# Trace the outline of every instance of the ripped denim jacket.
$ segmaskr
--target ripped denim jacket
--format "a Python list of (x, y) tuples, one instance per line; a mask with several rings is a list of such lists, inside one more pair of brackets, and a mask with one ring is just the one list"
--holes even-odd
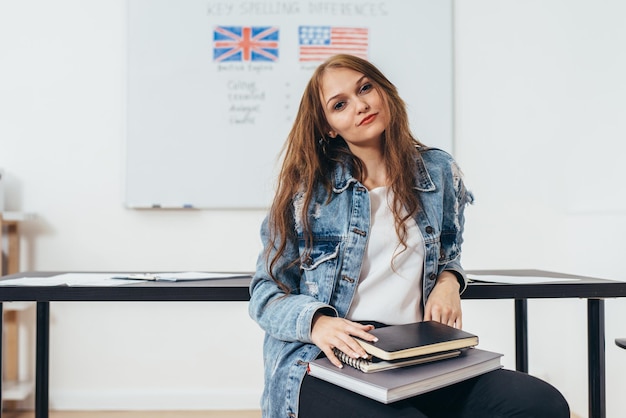
[[(288, 297), (267, 274), (268, 268), (264, 254), (259, 255), (255, 275), (250, 286), (251, 299), (249, 306), (250, 315), (266, 333), (264, 343), (264, 390), (261, 404), (264, 418), (297, 417), (299, 390), (309, 362), (321, 352), (311, 341), (311, 322), (315, 313), (322, 310), (329, 315), (345, 317), (355, 292), (366, 247), (370, 222), (370, 212), (368, 190), (348, 172), (341, 167), (337, 167), (334, 174), (331, 200), (323, 189), (315, 191), (307, 213), (313, 234), (313, 250), (307, 257), (302, 257), (305, 245), (298, 216), (293, 220), (298, 237), (287, 243), (287, 248), (275, 271), (281, 271), (279, 279), (292, 290)], [(425, 242), (425, 256), (422, 294), (424, 305), (442, 270), (453, 270), (463, 281), (462, 292), (465, 287), (465, 274), (460, 264), (460, 258), (464, 220), (464, 207), (474, 199), (465, 188), (458, 166), (451, 156), (443, 151), (431, 148), (419, 148), (415, 186), (423, 208), (415, 217)], [(262, 244), (267, 245), (268, 229), (267, 218), (261, 228)], [(302, 201), (302, 195), (294, 198), (295, 214)], [(299, 265), (289, 265), (295, 258), (300, 260)]]

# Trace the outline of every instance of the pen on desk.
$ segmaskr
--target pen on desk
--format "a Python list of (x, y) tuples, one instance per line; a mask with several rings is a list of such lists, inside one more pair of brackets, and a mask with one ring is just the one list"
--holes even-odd
[(110, 278), (115, 279), (139, 280), (158, 280), (158, 276), (150, 273), (140, 273), (138, 274), (125, 274), (113, 276)]

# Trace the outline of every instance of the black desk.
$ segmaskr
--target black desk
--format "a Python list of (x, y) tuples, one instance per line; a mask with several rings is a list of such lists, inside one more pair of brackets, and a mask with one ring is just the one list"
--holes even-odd
[[(533, 284), (518, 284), (470, 283), (463, 295), (463, 299), (515, 299), (516, 354), (516, 368), (521, 371), (528, 371), (527, 336), (527, 299), (538, 298), (586, 298), (588, 302), (588, 355), (589, 387), (589, 418), (605, 418), (605, 355), (604, 298), (626, 297), (626, 283), (536, 270), (476, 270), (467, 272), (472, 275), (501, 275), (534, 276), (577, 279), (575, 281)], [(0, 314), (2, 309), (2, 302), (15, 301), (35, 301), (37, 305), (37, 324), (35, 418), (48, 418), (49, 322), (49, 303), (60, 301), (178, 301), (249, 301), (248, 287), (249, 278), (230, 279), (190, 282), (140, 282), (130, 285), (111, 287), (84, 287), (72, 286), (30, 287), (26, 286), (0, 287)], [(4, 277), (8, 278), (49, 276), (57, 273), (21, 273)]]
[(527, 315), (527, 299), (544, 298), (582, 298), (587, 299), (588, 367), (588, 397), (590, 418), (606, 418), (605, 369), (605, 327), (604, 298), (626, 297), (626, 282), (615, 281), (536, 270), (471, 270), (466, 272), (471, 276), (490, 275), (502, 275), (506, 276), (567, 278), (576, 280), (547, 283), (521, 284), (504, 284), (473, 282), (468, 287), (463, 295), (463, 299), (515, 299), (516, 370), (528, 372)]
[[(172, 301), (176, 302), (199, 301), (249, 301), (248, 289), (250, 278), (235, 278), (229, 279), (177, 282), (160, 281), (156, 282), (142, 281), (128, 285), (108, 287), (84, 286), (0, 286), (0, 318), (2, 314), (2, 302), (23, 301), (36, 301), (36, 315), (35, 418), (48, 418), (49, 350), (49, 302), (129, 301)], [(5, 276), (3, 279), (26, 277), (45, 277), (62, 273), (42, 272), (29, 272)], [(2, 321), (0, 321), (0, 335), (2, 335)], [(2, 359), (2, 347), (0, 343), (0, 359)], [(0, 406), (1, 402), (1, 378), (0, 380)], [(0, 360), (0, 377), (2, 371)], [(0, 407), (0, 418), (3, 414)]]

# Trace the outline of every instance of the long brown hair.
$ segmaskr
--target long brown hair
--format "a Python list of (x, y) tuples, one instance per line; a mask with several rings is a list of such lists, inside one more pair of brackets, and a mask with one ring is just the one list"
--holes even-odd
[[(269, 242), (265, 253), (269, 265), (268, 272), (285, 292), (291, 291), (275, 276), (274, 268), (285, 250), (287, 241), (294, 238), (295, 230), (293, 224), (296, 217), (301, 219), (306, 245), (306, 253), (310, 252), (312, 245), (312, 236), (309, 226), (307, 211), (311, 201), (313, 189), (318, 186), (324, 186), (330, 200), (332, 193), (331, 174), (336, 163), (348, 163), (357, 179), (363, 181), (364, 170), (361, 160), (351, 153), (345, 141), (340, 137), (330, 140), (325, 134), (329, 129), (320, 96), (323, 75), (328, 68), (347, 68), (365, 75), (382, 96), (390, 117), (390, 122), (383, 135), (383, 151), (387, 169), (387, 178), (394, 197), (392, 208), (398, 237), (402, 246), (406, 247), (406, 221), (419, 211), (420, 205), (415, 190), (415, 170), (416, 146), (423, 145), (411, 134), (405, 103), (399, 95), (395, 86), (370, 62), (354, 56), (341, 54), (329, 58), (315, 70), (304, 91), (296, 118), (283, 149), (284, 157), (277, 184), (277, 191), (270, 210), (269, 223)], [(304, 192), (304, 204), (294, 208), (293, 199), (300, 192)], [(299, 215), (293, 212), (301, 209)], [(297, 264), (299, 259), (290, 261)]]

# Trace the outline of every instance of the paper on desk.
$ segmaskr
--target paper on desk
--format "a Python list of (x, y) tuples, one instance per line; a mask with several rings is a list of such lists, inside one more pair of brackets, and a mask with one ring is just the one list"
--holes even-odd
[(470, 281), (496, 283), (509, 284), (524, 284), (547, 283), (553, 283), (575, 281), (580, 280), (576, 278), (559, 278), (543, 276), (515, 276), (493, 275), (476, 275), (468, 274), (468, 278)]
[(203, 272), (180, 272), (178, 273), (159, 273), (155, 275), (157, 280), (174, 281), (204, 280), (215, 279), (222, 279), (231, 278), (245, 277), (249, 276), (245, 274), (231, 273), (225, 273)]
[(0, 280), (0, 286), (57, 286), (66, 285), (63, 281), (51, 280), (47, 277), (22, 277), (20, 278), (12, 279)]
[(180, 273), (157, 273), (153, 274), (147, 273), (138, 274), (84, 273), (67, 273), (46, 277), (25, 277), (13, 279), (0, 280), (0, 286), (118, 286), (137, 283), (137, 280), (185, 281), (219, 279), (243, 277), (249, 277), (245, 274), (233, 273), (188, 272), (187, 272)]
[(244, 277), (249, 277), (245, 274), (233, 273), (194, 272), (164, 272), (160, 273), (118, 274), (113, 277), (116, 279), (146, 280), (167, 281), (186, 281), (203, 280), (220, 279)]
[(123, 280), (113, 279), (114, 274), (108, 273), (66, 273), (51, 277), (56, 280), (62, 280), (67, 286), (117, 286), (127, 284), (136, 283), (136, 281), (130, 280)]
[(113, 275), (109, 273), (66, 273), (58, 275), (46, 277), (23, 277), (14, 279), (0, 280), (0, 286), (119, 286), (136, 282), (132, 280), (120, 280), (112, 279)]

